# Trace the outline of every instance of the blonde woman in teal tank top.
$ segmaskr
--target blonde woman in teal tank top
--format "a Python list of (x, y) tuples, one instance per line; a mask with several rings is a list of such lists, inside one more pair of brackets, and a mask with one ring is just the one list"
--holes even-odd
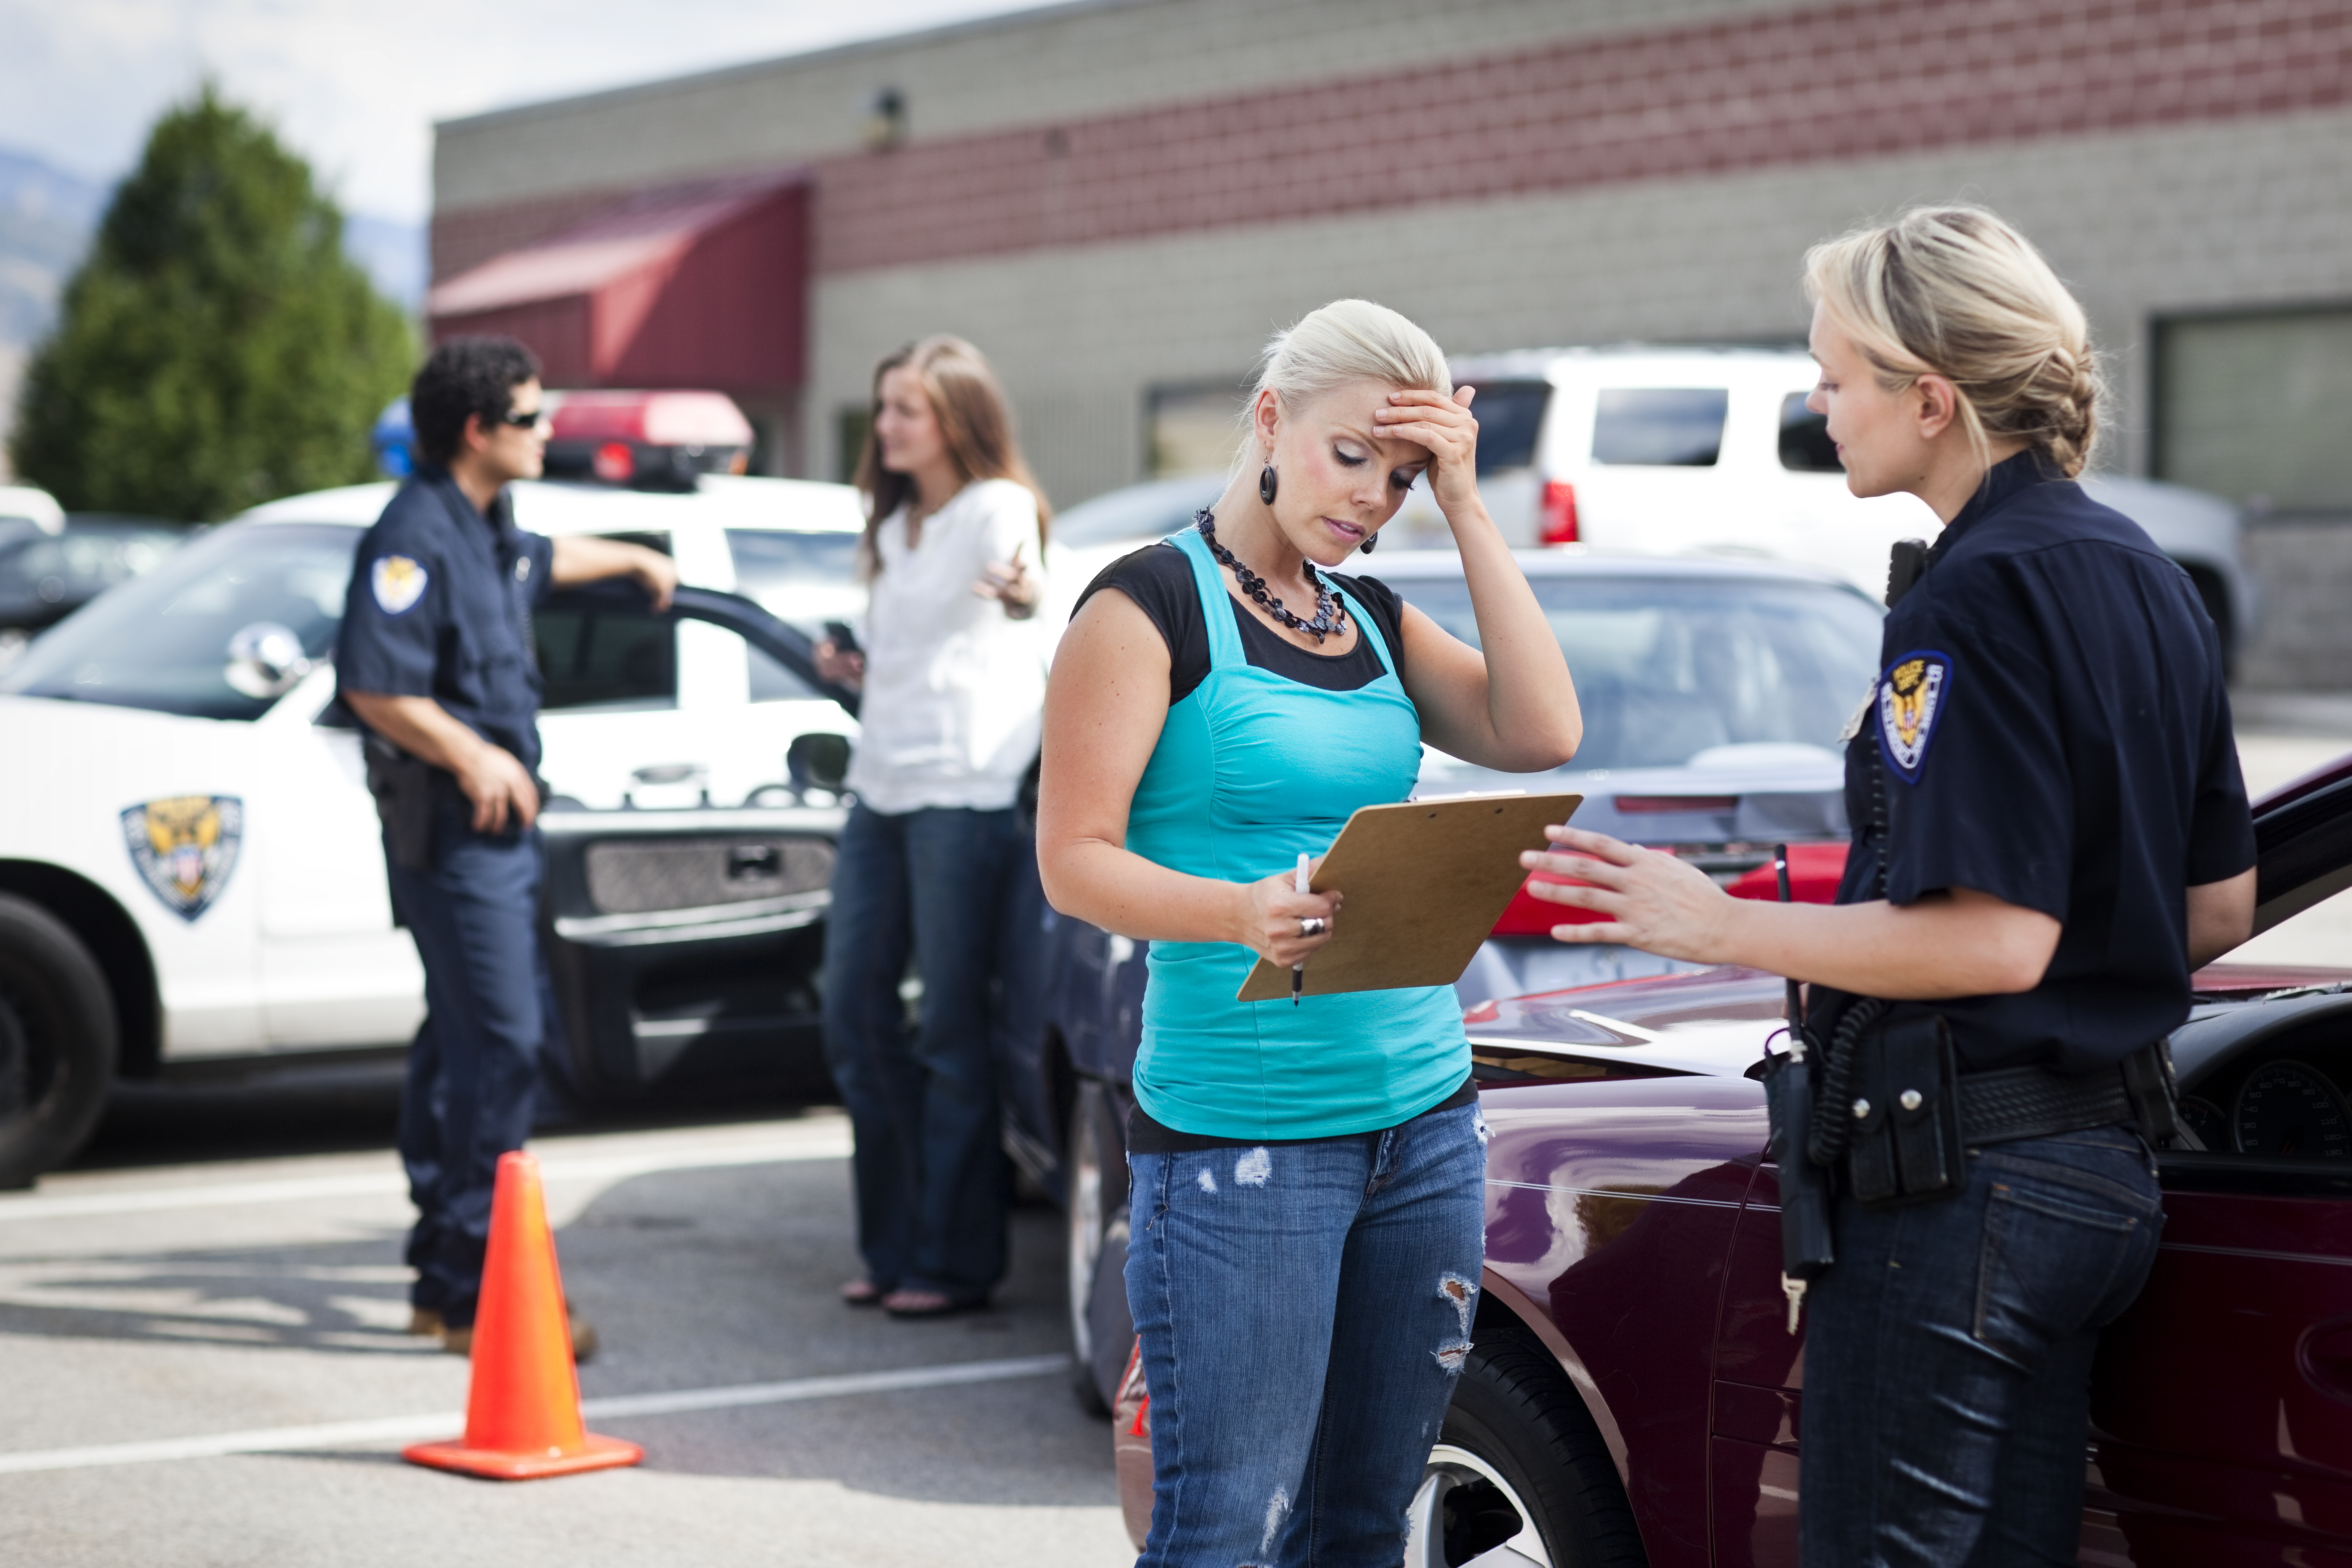
[[(1475, 489), (1476, 422), (1430, 337), (1393, 310), (1346, 300), (1312, 313), (1270, 344), (1232, 483), (1193, 529), (1116, 564), (1089, 590), (1058, 650), (1047, 696), (1037, 851), (1047, 896), (1059, 910), (1152, 944), (1129, 1141), (1133, 1233), (1126, 1279), (1152, 1404), (1156, 1500), (1144, 1564), (1395, 1564), (1404, 1553), (1407, 1510), (1467, 1352), (1483, 1258), (1484, 1132), (1470, 1084), (1468, 1049), (1450, 988), (1398, 989), (1255, 1005), (1233, 999), (1254, 958), (1307, 963), (1345, 917), (1344, 894), (1292, 891), (1297, 855), (1322, 853), (1353, 809), (1410, 795), (1425, 743), (1489, 768), (1537, 773), (1570, 759), (1581, 722), (1559, 643)], [(1336, 583), (1323, 574), (1372, 542), (1422, 477), (1454, 530), (1484, 649), (1462, 644), (1372, 580)]]

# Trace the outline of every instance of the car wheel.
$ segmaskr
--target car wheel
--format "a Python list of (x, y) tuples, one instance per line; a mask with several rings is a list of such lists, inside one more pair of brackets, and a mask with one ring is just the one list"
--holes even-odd
[[(1074, 1355), (1074, 1387), (1082, 1406), (1098, 1416), (1109, 1414), (1109, 1394), (1095, 1363), (1104, 1358), (1097, 1352), (1115, 1348), (1123, 1367), (1127, 1348), (1123, 1340), (1107, 1345), (1097, 1329), (1098, 1278), (1106, 1258), (1106, 1246), (1125, 1206), (1127, 1184), (1123, 1149), (1109, 1094), (1100, 1082), (1087, 1079), (1078, 1085), (1065, 1145), (1064, 1170), (1067, 1227), (1067, 1300)], [(1108, 1384), (1114, 1388), (1119, 1368), (1114, 1366)]]
[(119, 1047), (117, 1018), (104, 975), (73, 931), (39, 906), (15, 896), (0, 895), (0, 1187), (20, 1188), (68, 1160), (88, 1138), (104, 1107), (116, 1067)]
[(1647, 1560), (1610, 1454), (1575, 1390), (1551, 1357), (1514, 1333), (1484, 1337), (1464, 1365), (1447, 1417), (1409, 1512), (1408, 1568), (1630, 1568)]

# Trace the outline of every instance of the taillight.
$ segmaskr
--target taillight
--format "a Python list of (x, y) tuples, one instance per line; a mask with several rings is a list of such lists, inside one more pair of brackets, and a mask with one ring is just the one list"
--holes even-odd
[(1534, 882), (1586, 886), (1570, 878), (1541, 871), (1531, 873), (1489, 933), (1495, 936), (1548, 936), (1554, 926), (1568, 924), (1602, 923), (1613, 920), (1614, 916), (1538, 899), (1527, 889)]
[(630, 446), (624, 442), (608, 442), (601, 445), (595, 449), (593, 458), (593, 469), (597, 479), (609, 483), (625, 483), (632, 479), (635, 469), (634, 455)]
[[(1843, 842), (1790, 845), (1789, 855), (1793, 901), (1825, 904), (1833, 902), (1844, 873), (1849, 846)], [(1777, 872), (1769, 862), (1747, 871), (1729, 884), (1727, 889), (1734, 897), (1769, 901), (1779, 899)]]
[(1555, 479), (1546, 483), (1542, 497), (1542, 542), (1549, 546), (1578, 542), (1580, 537), (1575, 490), (1571, 482)]

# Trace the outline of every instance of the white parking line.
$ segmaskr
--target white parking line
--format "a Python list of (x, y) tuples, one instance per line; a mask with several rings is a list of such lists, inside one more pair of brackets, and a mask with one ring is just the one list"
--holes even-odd
[[(57, 1195), (0, 1196), (0, 1222), (157, 1212), (359, 1196), (405, 1196), (405, 1177), (396, 1170), (245, 1183), (228, 1183)], [(667, 1150), (568, 1157), (556, 1152), (541, 1156), (542, 1176), (550, 1184), (576, 1180), (618, 1180), (657, 1172), (844, 1158), (851, 1152), (846, 1121), (818, 1135), (799, 1137), (788, 1144), (771, 1142), (738, 1148), (682, 1146)]]
[[(310, 1451), (457, 1434), (465, 1421), (461, 1412), (431, 1414), (39, 1451), (0, 1453), (0, 1475), (215, 1458), (247, 1453)], [(589, 1421), (781, 1404), (832, 1397), (945, 1387), (1045, 1375), (1068, 1370), (1069, 1357), (1055, 1354), (643, 1394), (611, 1396), (583, 1401), (583, 1412)]]

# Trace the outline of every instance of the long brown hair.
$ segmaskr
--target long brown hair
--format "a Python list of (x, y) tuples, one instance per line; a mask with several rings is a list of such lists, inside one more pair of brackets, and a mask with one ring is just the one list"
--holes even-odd
[(867, 498), (868, 518), (861, 551), (868, 573), (881, 568), (877, 539), (881, 522), (915, 496), (914, 479), (884, 469), (874, 426), (880, 411), (882, 381), (890, 371), (912, 366), (920, 378), (950, 459), (964, 484), (983, 479), (1004, 479), (1024, 486), (1035, 498), (1042, 557), (1051, 513), (1050, 506), (1020, 452), (1007, 400), (984, 356), (967, 341), (940, 333), (904, 346), (878, 361), (873, 375), (868, 426), (854, 483)]

